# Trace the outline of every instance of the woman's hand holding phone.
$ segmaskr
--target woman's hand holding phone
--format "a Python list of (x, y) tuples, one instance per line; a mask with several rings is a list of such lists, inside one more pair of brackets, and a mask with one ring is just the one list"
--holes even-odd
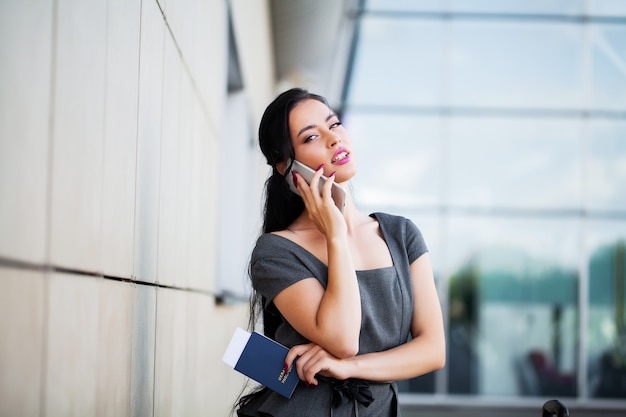
[[(314, 175), (318, 172), (303, 164), (298, 160), (294, 160), (290, 170), (285, 176), (291, 190), (300, 196), (300, 193), (294, 183), (292, 173), (295, 172), (306, 181), (307, 185), (311, 185)], [(332, 180), (331, 193), (332, 198), (339, 210), (343, 213), (346, 197), (346, 190), (341, 186), (333, 182)], [(320, 174), (319, 187), (319, 192), (322, 193), (323, 186), (327, 182), (328, 178)]]
[(290, 182), (301, 197), (302, 197), (310, 217), (321, 232), (328, 236), (333, 235), (341, 230), (344, 234), (346, 230), (346, 225), (342, 213), (337, 206), (337, 200), (332, 198), (332, 193), (333, 189), (343, 192), (343, 197), (339, 201), (342, 206), (345, 204), (345, 190), (341, 187), (334, 183), (334, 177), (323, 177), (322, 173), (323, 171), (322, 167), (315, 171), (309, 168), (313, 173), (312, 175), (301, 174), (294, 163), (293, 173), (288, 173), (287, 176), (291, 181)]

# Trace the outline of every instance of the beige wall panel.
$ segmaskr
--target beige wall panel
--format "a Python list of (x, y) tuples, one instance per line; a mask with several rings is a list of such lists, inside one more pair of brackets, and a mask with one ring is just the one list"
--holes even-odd
[[(191, 165), (191, 173), (193, 193), (195, 202), (190, 207), (190, 217), (193, 221), (193, 227), (190, 231), (190, 242), (194, 242), (190, 250), (188, 285), (192, 288), (206, 290), (214, 290), (216, 286), (217, 258), (216, 238), (217, 234), (217, 213), (218, 195), (217, 190), (218, 178), (220, 177), (217, 145), (218, 141), (217, 135), (211, 131), (207, 118), (198, 96), (194, 96), (193, 117), (192, 125), (193, 129), (193, 158)], [(231, 174), (227, 171), (223, 171), (222, 177), (226, 183)], [(238, 155), (231, 155), (234, 160), (238, 159)]]
[(169, 0), (165, 2), (164, 10), (176, 41), (180, 47), (185, 61), (201, 97), (203, 104), (208, 110), (210, 117), (212, 129), (217, 129), (222, 113), (226, 95), (228, 57), (228, 17), (226, 1), (182, 0)]
[(177, 269), (182, 250), (179, 239), (178, 212), (180, 208), (179, 189), (179, 164), (186, 162), (179, 160), (179, 142), (182, 140), (179, 135), (181, 111), (180, 97), (181, 91), (181, 81), (184, 69), (179, 54), (170, 36), (166, 36), (165, 40), (163, 86), (163, 111), (161, 149), (160, 180), (159, 226), (158, 243), (158, 267), (157, 278), (160, 283), (174, 285), (179, 271)]
[(138, 285), (133, 288), (134, 303), (133, 308), (132, 354), (131, 377), (131, 416), (138, 417), (152, 415), (154, 388), (154, 369), (156, 326), (156, 287)]
[[(203, 345), (204, 354), (210, 358), (213, 374), (208, 392), (211, 397), (211, 410), (214, 416), (227, 416), (235, 402), (249, 380), (221, 360), (236, 327), (247, 329), (247, 322), (248, 306), (244, 302), (236, 305), (213, 307), (211, 314), (211, 319), (209, 327), (212, 339), (208, 345)], [(252, 381), (250, 386), (256, 386), (256, 382)]]
[(50, 84), (50, 72), (52, 37), (52, 1), (41, 1), (34, 4), (17, 1), (10, 2), (2, 1), (0, 5), (0, 89), (0, 206), (0, 256), (35, 262), (43, 262), (45, 257), (49, 128)]
[(97, 412), (96, 403), (97, 372), (100, 362), (98, 355), (99, 291), (99, 278), (61, 274), (53, 274), (49, 279), (48, 324), (45, 395), (44, 414), (48, 417), (74, 417), (95, 416)]
[(193, 294), (186, 291), (178, 291), (171, 294), (171, 300), (174, 306), (173, 325), (171, 333), (171, 345), (172, 363), (173, 367), (172, 371), (171, 401), (171, 415), (187, 416), (186, 410), (188, 401), (192, 398), (192, 394), (188, 392), (193, 382), (189, 378), (189, 367), (192, 363), (191, 358), (188, 357), (188, 352), (192, 338), (191, 331), (189, 324), (197, 318), (191, 316), (189, 305), (192, 299)]
[(155, 416), (226, 416), (243, 387), (245, 378), (223, 363), (221, 358), (236, 326), (245, 327), (247, 306), (243, 305), (216, 309), (213, 299), (205, 294), (165, 289), (158, 289), (157, 338), (155, 367)]
[(134, 292), (133, 285), (129, 283), (105, 279), (100, 279), (98, 289), (99, 295), (97, 385), (96, 390), (96, 408), (98, 417), (107, 417), (128, 416), (130, 412), (131, 378), (131, 365), (133, 318), (133, 301)]
[(0, 340), (0, 416), (18, 416), (29, 417), (40, 416), (40, 394), (44, 327), (45, 285), (43, 273), (11, 269), (0, 267)]
[(104, 157), (102, 215), (102, 252), (103, 272), (107, 275), (129, 278), (133, 275), (133, 247), (134, 225), (136, 151), (137, 141), (137, 116), (140, 20), (141, 0), (109, 0), (108, 9), (108, 32), (106, 78)]
[(188, 73), (184, 72), (181, 78), (180, 102), (179, 100), (180, 112), (178, 146), (178, 172), (177, 185), (178, 193), (176, 217), (177, 226), (176, 249), (176, 273), (170, 284), (187, 288), (189, 280), (189, 270), (190, 248), (194, 245), (190, 240), (190, 229), (195, 227), (190, 216), (191, 207), (197, 202), (192, 188), (191, 165), (193, 154), (193, 103), (194, 88)]
[(174, 376), (181, 371), (176, 369), (180, 362), (179, 358), (176, 358), (177, 351), (181, 350), (176, 348), (184, 340), (178, 339), (180, 332), (185, 330), (185, 326), (179, 325), (185, 321), (179, 317), (186, 312), (181, 306), (184, 293), (178, 290), (158, 289), (157, 294), (156, 333), (154, 383), (154, 417), (178, 415), (174, 411), (174, 392), (179, 381)]
[(162, 97), (163, 44), (165, 28), (163, 18), (156, 2), (147, 1), (142, 4), (139, 89), (137, 166), (136, 206), (135, 211), (135, 246), (134, 274), (139, 281), (155, 282), (157, 260), (158, 213), (159, 203), (159, 187)]
[(101, 267), (101, 222), (104, 101), (106, 38), (106, 2), (102, 0), (87, 2), (76, 0), (59, 0), (58, 5), (58, 24), (54, 110), (55, 117), (54, 122), (52, 169), (51, 260), (56, 265), (97, 272)]
[(213, 415), (211, 398), (209, 394), (210, 382), (214, 377), (212, 358), (207, 353), (207, 347), (211, 342), (212, 337), (210, 325), (213, 309), (213, 299), (204, 294), (188, 293), (186, 302), (187, 318), (185, 324), (187, 332), (184, 369), (185, 367), (185, 384), (187, 388), (184, 416), (199, 416)]

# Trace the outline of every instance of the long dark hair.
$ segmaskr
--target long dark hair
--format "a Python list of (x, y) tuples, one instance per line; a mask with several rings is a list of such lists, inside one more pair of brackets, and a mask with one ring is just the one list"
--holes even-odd
[[(286, 229), (304, 210), (304, 204), (302, 198), (291, 191), (286, 181), (285, 176), (278, 171), (277, 164), (295, 159), (295, 153), (289, 127), (289, 114), (296, 105), (305, 100), (312, 99), (319, 101), (329, 106), (325, 98), (300, 88), (293, 88), (278, 95), (267, 107), (262, 117), (259, 127), (259, 146), (266, 159), (267, 164), (273, 168), (271, 174), (265, 183), (264, 195), (265, 199), (262, 232), (267, 233)], [(265, 309), (265, 300), (263, 296), (254, 290), (251, 295), (248, 328), (254, 331), (259, 317), (263, 317), (263, 333), (274, 340), (277, 327), (280, 323), (280, 314), (272, 303)], [(258, 387), (252, 393), (240, 396), (234, 408), (244, 407), (268, 389)]]
[(304, 211), (304, 204), (301, 198), (290, 190), (284, 176), (277, 170), (277, 163), (295, 159), (295, 154), (289, 128), (289, 114), (296, 105), (305, 100), (312, 99), (319, 101), (328, 106), (326, 99), (301, 88), (293, 88), (278, 95), (267, 107), (260, 122), (258, 135), (260, 148), (266, 159), (268, 165), (272, 166), (272, 172), (265, 184), (265, 198), (263, 232), (268, 233), (285, 229)]

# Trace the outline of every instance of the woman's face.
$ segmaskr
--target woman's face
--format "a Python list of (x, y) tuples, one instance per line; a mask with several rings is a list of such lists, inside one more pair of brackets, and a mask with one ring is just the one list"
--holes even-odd
[(308, 99), (297, 104), (291, 111), (289, 115), (289, 129), (297, 160), (314, 169), (323, 163), (324, 167), (324, 175), (328, 176), (335, 171), (335, 181), (341, 183), (350, 180), (356, 171), (356, 164), (351, 148), (351, 142), (347, 132), (333, 111), (320, 101), (312, 99)]

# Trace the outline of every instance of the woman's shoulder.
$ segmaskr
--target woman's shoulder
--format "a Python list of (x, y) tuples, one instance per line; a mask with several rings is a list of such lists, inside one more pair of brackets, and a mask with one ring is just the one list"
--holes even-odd
[(385, 236), (392, 239), (399, 239), (403, 241), (413, 242), (417, 241), (419, 245), (425, 247), (422, 234), (417, 225), (410, 219), (404, 216), (386, 213), (377, 212), (370, 215), (377, 220)]
[(255, 246), (253, 250), (253, 256), (255, 253), (264, 254), (273, 253), (275, 254), (277, 250), (283, 249), (285, 246), (289, 245), (289, 240), (277, 233), (271, 232), (273, 233), (263, 233), (257, 238)]
[(287, 237), (286, 234), (279, 232), (272, 232), (270, 233), (264, 233), (258, 237), (255, 245), (252, 251), (251, 261), (266, 258), (283, 258), (288, 259), (299, 258), (303, 256), (303, 252), (307, 253), (298, 243)]
[(399, 215), (382, 212), (375, 212), (370, 214), (370, 218), (371, 217), (375, 219), (384, 227), (393, 227), (391, 228), (405, 227), (408, 225), (413, 225), (413, 222), (409, 219), (403, 216)]

